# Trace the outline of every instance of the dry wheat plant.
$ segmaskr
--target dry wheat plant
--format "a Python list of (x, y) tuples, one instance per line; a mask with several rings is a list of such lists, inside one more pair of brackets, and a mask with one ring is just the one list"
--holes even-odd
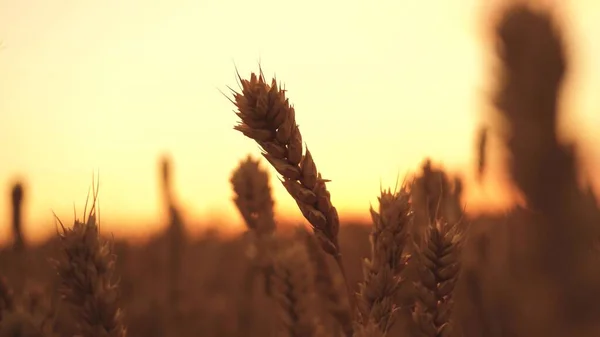
[[(234, 203), (247, 228), (244, 235), (227, 239), (210, 230), (197, 239), (189, 238), (172, 186), (173, 165), (167, 156), (160, 159), (160, 180), (168, 223), (167, 230), (143, 245), (132, 245), (102, 236), (97, 208), (98, 188), (94, 186), (91, 210), (69, 227), (57, 224), (58, 235), (41, 247), (27, 245), (21, 221), (25, 187), (18, 182), (11, 191), (14, 245), (0, 251), (0, 336), (162, 337), (166, 336), (231, 337), (275, 336), (296, 337), (600, 337), (600, 266), (598, 262), (600, 210), (592, 192), (579, 188), (574, 146), (558, 142), (557, 121), (560, 90), (567, 68), (564, 43), (552, 14), (514, 3), (506, 8), (495, 27), (499, 73), (494, 103), (505, 128), (493, 124), (479, 129), (477, 173), (479, 181), (485, 176), (488, 139), (495, 136), (511, 155), (506, 169), (527, 202), (527, 207), (517, 207), (503, 216), (468, 217), (461, 202), (463, 182), (426, 159), (413, 179), (407, 179), (393, 189), (380, 190), (377, 207), (370, 207), (370, 226), (340, 225), (340, 219), (325, 179), (304, 142), (295, 117), (296, 112), (277, 80), (267, 81), (261, 72), (240, 80), (240, 91), (231, 90), (239, 122), (234, 128), (260, 146), (265, 163), (248, 155), (230, 175)], [(270, 165), (306, 220), (306, 225), (291, 226), (277, 221), (266, 162)]]

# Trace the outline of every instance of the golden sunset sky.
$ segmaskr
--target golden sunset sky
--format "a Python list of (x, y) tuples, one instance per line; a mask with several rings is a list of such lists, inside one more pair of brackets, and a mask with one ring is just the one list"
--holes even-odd
[[(237, 123), (232, 104), (218, 91), (236, 87), (235, 66), (245, 78), (261, 64), (267, 78), (274, 75), (285, 84), (305, 140), (325, 178), (332, 179), (329, 189), (342, 217), (367, 217), (369, 203), (375, 204), (381, 181), (384, 186), (394, 185), (396, 177), (415, 170), (426, 155), (443, 164), (451, 171), (470, 175), (474, 164), (475, 130), (488, 107), (490, 66), (482, 31), (493, 2), (478, 0), (363, 1), (333, 0), (326, 1), (234, 0), (0, 0), (0, 238), (9, 234), (9, 189), (14, 178), (23, 178), (27, 186), (25, 226), (29, 239), (38, 239), (54, 231), (52, 209), (66, 222), (72, 222), (74, 203), (80, 216), (93, 172), (99, 170), (101, 218), (105, 231), (138, 236), (158, 229), (163, 221), (158, 182), (158, 157), (168, 151), (173, 159), (176, 192), (194, 232), (207, 222), (238, 229), (242, 224), (231, 202), (230, 172), (246, 154), (260, 155), (257, 145), (231, 128)], [(600, 144), (596, 132), (600, 127), (600, 3), (596, 0), (570, 0), (561, 5), (574, 63), (565, 102), (571, 113), (563, 126), (587, 148)], [(469, 184), (465, 200), (468, 211), (502, 207), (508, 201), (498, 175), (490, 177), (485, 188)], [(279, 218), (299, 218), (300, 213), (273, 175), (272, 180)], [(600, 150), (590, 151), (585, 160), (589, 168), (600, 168)]]

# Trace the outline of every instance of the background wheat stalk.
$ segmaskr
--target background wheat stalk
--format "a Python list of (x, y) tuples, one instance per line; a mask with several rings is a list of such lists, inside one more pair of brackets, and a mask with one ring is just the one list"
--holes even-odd
[(252, 263), (245, 284), (251, 290), (258, 270), (265, 276), (265, 290), (267, 294), (271, 293), (270, 279), (273, 272), (271, 257), (274, 246), (274, 234), (276, 226), (274, 215), (274, 202), (272, 198), (268, 172), (260, 167), (259, 161), (249, 156), (241, 162), (233, 173), (230, 180), (235, 195), (234, 202), (248, 229), (251, 242), (246, 252)]
[(274, 217), (274, 201), (272, 197), (268, 172), (260, 166), (259, 160), (254, 160), (250, 155), (241, 161), (233, 172), (230, 179), (234, 194), (233, 201), (244, 221), (248, 230), (246, 234), (248, 239), (245, 256), (249, 263), (243, 279), (243, 286), (245, 293), (249, 296), (241, 298), (237, 307), (238, 313), (238, 328), (241, 335), (246, 334), (248, 330), (253, 328), (256, 320), (255, 308), (256, 302), (255, 285), (257, 277), (261, 276), (264, 283), (264, 292), (269, 296), (273, 296), (272, 277), (274, 272), (273, 257), (276, 248), (275, 233), (276, 223)]
[(7, 281), (5, 277), (0, 277), (0, 322), (1, 322), (5, 313), (13, 310), (14, 306), (14, 294)]
[(326, 260), (326, 256), (319, 248), (318, 243), (313, 235), (306, 231), (304, 227), (298, 227), (297, 237), (304, 242), (307, 248), (308, 255), (314, 272), (316, 292), (322, 305), (321, 310), (333, 317), (346, 336), (351, 337), (353, 334), (353, 317), (347, 302), (343, 301), (342, 297)]
[(310, 337), (317, 336), (320, 329), (319, 318), (318, 314), (314, 309), (315, 296), (314, 271), (311, 267), (305, 245), (300, 242), (294, 240), (278, 251), (275, 260), (275, 272), (273, 275), (274, 293), (277, 304), (281, 327), (282, 336), (297, 337)]
[(276, 226), (274, 216), (274, 202), (272, 198), (268, 172), (260, 167), (259, 161), (249, 156), (241, 161), (233, 173), (230, 180), (235, 194), (234, 202), (244, 221), (249, 230), (255, 231), (259, 236), (263, 234), (272, 234)]
[[(529, 225), (535, 238), (531, 243), (531, 253), (522, 255), (520, 259), (529, 263), (530, 274), (512, 286), (523, 289), (518, 304), (527, 302), (526, 315), (538, 315), (527, 319), (528, 328), (543, 336), (562, 336), (566, 334), (578, 334), (572, 329), (595, 329), (594, 335), (598, 335), (600, 284), (599, 273), (591, 268), (586, 249), (599, 232), (600, 214), (596, 197), (580, 188), (582, 181), (589, 180), (579, 163), (576, 145), (559, 134), (562, 94), (570, 74), (572, 49), (557, 16), (558, 12), (534, 7), (531, 2), (521, 2), (508, 8), (496, 23), (493, 30), (498, 67), (494, 101), (499, 116), (505, 122), (504, 127), (498, 134), (501, 141), (510, 154), (507, 170), (512, 180), (522, 193), (528, 208), (535, 217)], [(538, 305), (538, 310), (530, 310), (530, 304), (545, 301), (552, 304)]]
[(13, 185), (11, 196), (12, 201), (13, 229), (13, 238), (14, 236), (13, 248), (18, 252), (25, 250), (25, 241), (23, 232), (22, 219), (23, 208), (24, 190), (22, 183), (18, 182)]
[(79, 332), (84, 337), (108, 336), (113, 337), (126, 337), (126, 331), (122, 319), (122, 312), (118, 304), (118, 289), (113, 277), (115, 265), (115, 256), (112, 252), (112, 244), (100, 238), (95, 209), (97, 193), (94, 193), (94, 201), (86, 222), (76, 220), (72, 228), (67, 228), (58, 220), (61, 226), (60, 238), (64, 257), (55, 261), (55, 267), (61, 281), (60, 292), (64, 301), (70, 305), (73, 314), (77, 319)]
[(176, 201), (173, 184), (173, 163), (170, 156), (164, 155), (160, 161), (160, 175), (163, 198), (165, 207), (169, 216), (167, 231), (167, 236), (169, 244), (168, 252), (169, 256), (167, 266), (169, 271), (167, 272), (168, 281), (170, 309), (168, 313), (171, 317), (169, 321), (171, 322), (172, 326), (171, 330), (174, 335), (178, 335), (178, 331), (181, 319), (181, 283), (183, 266), (182, 264), (183, 258), (187, 244), (184, 219)]

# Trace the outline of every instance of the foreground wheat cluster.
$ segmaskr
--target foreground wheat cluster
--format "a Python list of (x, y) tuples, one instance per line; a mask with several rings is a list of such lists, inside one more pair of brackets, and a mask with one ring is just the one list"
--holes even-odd
[[(14, 246), (0, 253), (0, 282), (0, 336), (119, 336), (198, 336), (381, 337), (385, 336), (438, 337), (519, 337), (600, 336), (600, 270), (598, 260), (600, 211), (593, 193), (579, 189), (573, 146), (559, 143), (556, 132), (558, 98), (567, 64), (562, 41), (550, 15), (522, 5), (509, 6), (496, 26), (500, 72), (494, 104), (511, 131), (496, 130), (498, 137), (512, 157), (507, 171), (527, 201), (527, 208), (516, 208), (504, 217), (467, 218), (461, 200), (463, 184), (426, 160), (417, 175), (392, 189), (381, 189), (377, 207), (371, 207), (369, 227), (340, 226), (340, 219), (325, 178), (303, 140), (292, 105), (275, 79), (269, 82), (261, 72), (240, 80), (241, 88), (231, 97), (240, 122), (233, 128), (260, 145), (264, 162), (248, 155), (230, 176), (234, 203), (247, 227), (244, 235), (228, 241), (208, 232), (197, 242), (191, 242), (171, 184), (172, 166), (169, 157), (162, 158), (160, 169), (168, 231), (144, 246), (132, 248), (101, 236), (95, 187), (91, 210), (69, 228), (58, 220), (56, 240), (38, 248), (27, 247), (21, 225), (22, 184), (16, 184), (12, 191)], [(280, 181), (304, 217), (307, 225), (283, 226), (275, 214), (267, 163), (277, 172)], [(486, 172), (486, 146), (490, 127), (480, 129), (478, 179)]]
[[(421, 333), (428, 336), (449, 336), (453, 325), (450, 317), (453, 287), (459, 270), (458, 254), (460, 239), (459, 222), (450, 222), (439, 212), (432, 215), (432, 221), (415, 223), (410, 191), (419, 187), (415, 184), (404, 184), (397, 190), (381, 191), (378, 210), (372, 209), (371, 256), (363, 261), (363, 279), (360, 283), (359, 292), (355, 294), (346, 274), (339, 239), (339, 218), (325, 183), (309, 151), (303, 149), (302, 136), (295, 120), (295, 111), (274, 79), (269, 85), (262, 75), (252, 75), (249, 81), (240, 78), (242, 91), (233, 95), (241, 123), (234, 128), (257, 142), (263, 150), (263, 157), (281, 174), (281, 182), (295, 201), (314, 233), (305, 239), (293, 239), (288, 243), (265, 246), (264, 235), (271, 235), (274, 221), (268, 183), (256, 162), (249, 159), (241, 164), (232, 181), (236, 194), (236, 204), (247, 222), (249, 230), (255, 232), (256, 246), (262, 247), (260, 260), (268, 260), (272, 265), (275, 273), (262, 275), (273, 280), (273, 296), (278, 304), (282, 319), (281, 334), (292, 336), (336, 336), (336, 328), (348, 336), (385, 336), (393, 325), (396, 313), (400, 308), (395, 299), (408, 276), (403, 273), (406, 266), (413, 262), (422, 276), (414, 280), (420, 294), (414, 309), (414, 316)], [(328, 254), (336, 263), (346, 291), (341, 292), (334, 284), (332, 272), (328, 270), (322, 254)], [(410, 239), (411, 230), (416, 227), (423, 228), (426, 234), (423, 247)], [(337, 322), (332, 331), (326, 321), (332, 318)], [(418, 259), (411, 259), (411, 253), (417, 254)]]

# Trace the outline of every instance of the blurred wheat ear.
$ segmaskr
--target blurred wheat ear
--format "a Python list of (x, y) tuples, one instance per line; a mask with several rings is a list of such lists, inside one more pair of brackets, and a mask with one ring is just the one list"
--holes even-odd
[(271, 193), (271, 188), (269, 182), (269, 175), (267, 171), (261, 168), (258, 160), (254, 160), (250, 155), (245, 160), (241, 161), (233, 173), (230, 180), (235, 194), (234, 202), (243, 219), (248, 229), (256, 232), (259, 236), (273, 233), (276, 226), (274, 216), (274, 202)]
[(320, 336), (322, 327), (321, 318), (315, 309), (316, 291), (314, 281), (314, 270), (310, 264), (306, 246), (296, 240), (294, 240), (279, 249), (275, 259), (273, 279), (274, 291), (274, 296), (278, 306), (278, 311), (281, 325), (280, 336), (299, 337), (307, 337)]
[(273, 237), (276, 226), (274, 215), (274, 202), (272, 198), (268, 172), (260, 167), (259, 162), (248, 156), (245, 160), (241, 161), (231, 176), (230, 181), (235, 195), (233, 200), (245, 223), (250, 235), (251, 242), (246, 252), (251, 261), (251, 267), (245, 283), (248, 289), (252, 289), (257, 271), (264, 275), (266, 293), (270, 295), (271, 291), (270, 279), (273, 272), (272, 257), (274, 246)]
[(249, 263), (243, 282), (243, 288), (248, 296), (240, 298), (240, 303), (237, 308), (240, 322), (239, 326), (240, 334), (245, 334), (253, 323), (252, 319), (255, 315), (255, 285), (257, 280), (262, 280), (264, 284), (264, 292), (269, 296), (273, 296), (272, 277), (274, 272), (273, 257), (276, 248), (275, 235), (276, 223), (274, 217), (274, 202), (272, 198), (268, 172), (260, 166), (259, 160), (254, 160), (250, 155), (240, 162), (231, 175), (230, 181), (234, 194), (234, 202), (247, 227), (247, 238), (246, 257)]
[(564, 35), (551, 11), (539, 11), (525, 4), (519, 4), (509, 8), (495, 25), (495, 35), (500, 69), (494, 104), (508, 127), (499, 137), (512, 156), (508, 164), (508, 173), (525, 198), (529, 209), (536, 214), (536, 219), (531, 224), (536, 239), (530, 241), (535, 248), (529, 255), (521, 258), (530, 260), (531, 278), (537, 277), (541, 281), (524, 282), (515, 286), (527, 285), (537, 290), (542, 289), (554, 295), (540, 297), (552, 299), (556, 304), (539, 307), (538, 311), (547, 310), (546, 317), (539, 316), (539, 321), (527, 323), (543, 331), (545, 336), (572, 333), (574, 327), (585, 325), (593, 326), (598, 329), (600, 282), (599, 272), (589, 272), (588, 248), (599, 232), (600, 214), (596, 198), (579, 188), (580, 177), (574, 146), (561, 140), (558, 133), (559, 109), (561, 94), (569, 68), (569, 60)]
[(126, 337), (126, 329), (123, 322), (123, 315), (119, 303), (118, 288), (114, 278), (115, 261), (116, 257), (112, 252), (112, 243), (100, 238), (96, 214), (97, 191), (95, 192), (92, 206), (86, 221), (84, 211), (84, 222), (76, 220), (71, 228), (67, 228), (57, 219), (60, 224), (60, 238), (63, 257), (54, 261), (55, 267), (61, 282), (59, 290), (63, 299), (71, 308), (71, 312), (77, 319), (80, 336), (87, 337), (105, 336), (116, 337)]
[(463, 183), (461, 179), (457, 177), (452, 178), (440, 167), (434, 166), (431, 160), (428, 158), (423, 161), (420, 174), (415, 178), (410, 187), (411, 198), (411, 202), (415, 220), (411, 229), (411, 236), (417, 241), (422, 242), (428, 227), (430, 223), (435, 222), (439, 215), (451, 222), (458, 222), (464, 217), (464, 211), (461, 204), (462, 188)]

